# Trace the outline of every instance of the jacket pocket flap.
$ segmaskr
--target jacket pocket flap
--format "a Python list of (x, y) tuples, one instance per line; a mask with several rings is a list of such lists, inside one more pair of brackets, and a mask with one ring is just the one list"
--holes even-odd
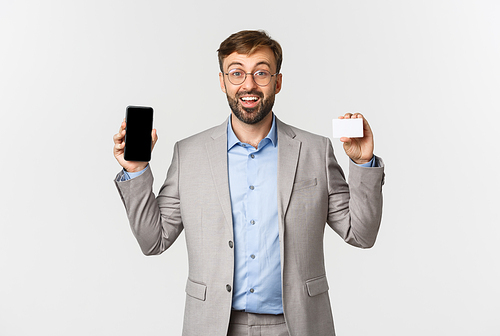
[(306, 285), (309, 296), (315, 296), (325, 292), (329, 290), (329, 288), (327, 280), (325, 275), (322, 276), (317, 278), (311, 279), (306, 281)]
[(192, 297), (200, 300), (205, 301), (206, 297), (206, 285), (194, 282), (189, 279), (188, 279), (186, 284), (186, 288), (185, 290), (188, 295)]

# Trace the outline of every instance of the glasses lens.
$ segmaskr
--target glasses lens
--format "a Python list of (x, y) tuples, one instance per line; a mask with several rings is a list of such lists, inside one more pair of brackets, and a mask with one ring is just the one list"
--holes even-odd
[(233, 69), (228, 72), (228, 77), (230, 82), (235, 85), (239, 85), (243, 83), (244, 82), (246, 77), (246, 73), (243, 70), (239, 69)]
[(255, 83), (259, 85), (259, 86), (263, 86), (268, 85), (271, 79), (271, 75), (268, 71), (264, 70), (259, 70), (254, 73), (253, 76)]

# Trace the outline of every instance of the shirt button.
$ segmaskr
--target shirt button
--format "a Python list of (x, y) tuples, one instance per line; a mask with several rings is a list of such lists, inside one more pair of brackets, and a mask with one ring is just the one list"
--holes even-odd
[(229, 247), (232, 248), (233, 248), (234, 245), (232, 241), (229, 241)]
[(231, 292), (231, 287), (228, 283), (226, 286), (226, 290), (229, 292)]
[(250, 290), (251, 293), (254, 293), (254, 289), (252, 287)]
[(256, 221), (252, 220), (249, 222), (253, 225), (256, 223), (254, 222)]
[(250, 257), (253, 259), (255, 259), (255, 255), (252, 254)]
[(255, 188), (253, 185), (249, 187), (251, 190), (254, 190)]
[(246, 144), (242, 144), (242, 147), (246, 147)]
[(255, 157), (255, 156), (256, 155), (252, 154), (250, 155), (253, 160)]

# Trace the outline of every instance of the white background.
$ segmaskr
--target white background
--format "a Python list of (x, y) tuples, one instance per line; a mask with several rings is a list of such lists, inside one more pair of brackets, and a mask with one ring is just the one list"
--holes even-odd
[[(149, 105), (155, 108), (155, 124), (160, 138), (151, 161), (157, 191), (166, 174), (175, 141), (220, 123), (230, 114), (226, 99), (219, 87), (216, 49), (227, 36), (242, 29), (266, 29), (284, 48), (283, 87), (273, 110), (281, 120), (314, 133), (331, 136), (331, 119), (346, 112), (364, 112), (375, 133), (376, 152), (386, 163), (385, 207), (379, 238), (373, 250), (360, 250), (347, 245), (328, 228), (326, 233), (327, 273), (338, 336), (500, 335), (499, 198), (499, 155), (497, 131), (500, 87), (500, 2), (492, 0), (356, 1), (117, 1), (0, 1), (0, 335), (181, 335), (187, 262), (184, 234), (168, 252), (158, 257), (143, 257), (129, 228), (125, 211), (112, 180), (120, 168), (112, 155), (112, 141), (128, 105)], [(333, 140), (337, 156), (344, 169), (348, 162), (337, 139)]]

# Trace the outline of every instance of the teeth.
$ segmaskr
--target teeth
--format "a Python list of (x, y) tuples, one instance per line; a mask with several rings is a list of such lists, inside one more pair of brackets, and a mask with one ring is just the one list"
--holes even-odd
[(242, 97), (241, 99), (245, 101), (256, 100), (258, 100), (258, 97)]

